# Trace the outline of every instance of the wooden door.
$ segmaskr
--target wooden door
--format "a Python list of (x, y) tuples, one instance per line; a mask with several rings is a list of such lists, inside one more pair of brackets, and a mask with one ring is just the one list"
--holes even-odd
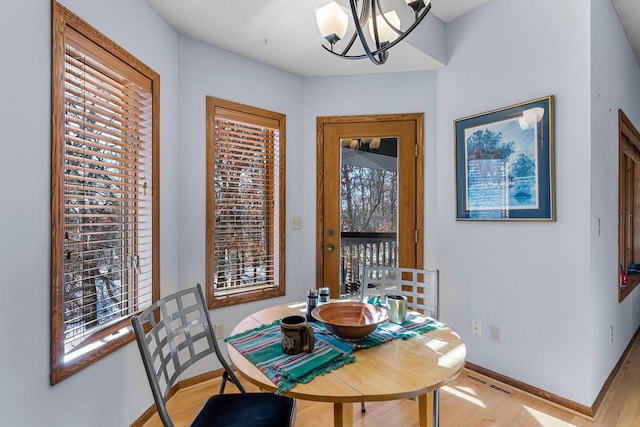
[[(332, 299), (356, 291), (364, 265), (392, 265), (404, 267), (422, 267), (423, 257), (423, 187), (422, 132), (423, 114), (406, 114), (401, 115), (329, 117), (320, 117), (317, 121), (318, 142), (317, 153), (317, 287), (329, 286)], [(364, 233), (345, 232), (345, 216), (344, 181), (349, 179), (346, 172), (343, 157), (362, 145), (373, 146), (376, 137), (384, 142), (376, 142), (376, 150), (366, 149), (371, 152), (381, 149), (388, 142), (395, 143), (397, 182), (396, 202), (397, 210), (393, 214), (396, 229), (389, 233), (368, 232)], [(392, 243), (390, 235), (395, 235)]]

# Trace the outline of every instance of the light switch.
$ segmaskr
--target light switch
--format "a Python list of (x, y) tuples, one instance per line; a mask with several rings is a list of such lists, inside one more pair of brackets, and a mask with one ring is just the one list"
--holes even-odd
[(293, 230), (300, 230), (302, 227), (302, 218), (300, 217), (293, 217), (291, 220), (291, 227), (289, 227)]

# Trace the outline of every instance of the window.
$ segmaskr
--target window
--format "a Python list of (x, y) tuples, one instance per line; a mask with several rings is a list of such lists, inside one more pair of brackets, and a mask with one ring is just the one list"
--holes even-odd
[(285, 231), (285, 164), (285, 116), (280, 114), (207, 96), (207, 225), (206, 229), (207, 299), (210, 308), (285, 295), (284, 277)]
[(640, 152), (640, 134), (623, 112), (619, 109), (619, 221), (618, 225), (619, 241), (619, 255), (620, 273), (618, 283), (618, 297), (621, 302), (640, 282), (640, 273), (630, 268), (633, 264), (640, 263)]
[(159, 75), (60, 5), (53, 2), (52, 86), (51, 271), (51, 383), (55, 384), (134, 339), (129, 327), (129, 316), (149, 306), (159, 295), (158, 242), (158, 181)]

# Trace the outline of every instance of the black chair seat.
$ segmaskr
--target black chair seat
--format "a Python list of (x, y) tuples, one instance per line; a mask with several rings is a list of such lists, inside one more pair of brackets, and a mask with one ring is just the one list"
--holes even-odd
[[(295, 399), (267, 393), (248, 393), (220, 351), (200, 284), (195, 287), (179, 291), (153, 303), (138, 315), (132, 316), (131, 321), (149, 383), (159, 416), (165, 427), (174, 427), (166, 407), (166, 402), (172, 388), (183, 373), (201, 359), (215, 354), (223, 369), (219, 392), (208, 400), (192, 424), (195, 427), (233, 426), (238, 427), (292, 427), (294, 424), (296, 405)], [(223, 394), (227, 381), (233, 383), (241, 393)]]
[(232, 394), (214, 395), (208, 400), (191, 426), (196, 427), (280, 427), (292, 425), (293, 421), (292, 417), (295, 413), (295, 400), (290, 398), (266, 393), (245, 393), (241, 394)]

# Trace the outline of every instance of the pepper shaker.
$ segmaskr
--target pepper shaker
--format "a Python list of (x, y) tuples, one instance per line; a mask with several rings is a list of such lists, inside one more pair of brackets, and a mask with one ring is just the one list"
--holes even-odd
[(315, 320), (312, 315), (311, 313), (313, 309), (317, 306), (318, 302), (318, 294), (316, 289), (309, 289), (307, 293), (307, 308), (306, 317), (307, 321), (313, 321)]
[(318, 290), (318, 305), (324, 304), (330, 302), (330, 289), (327, 287), (323, 287)]

